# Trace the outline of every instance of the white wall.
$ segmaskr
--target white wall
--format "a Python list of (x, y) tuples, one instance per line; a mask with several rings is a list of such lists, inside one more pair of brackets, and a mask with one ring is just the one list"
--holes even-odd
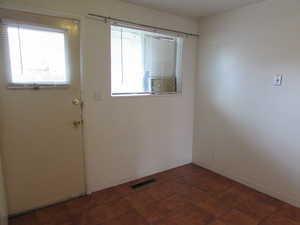
[[(300, 144), (299, 140), (300, 128), (300, 107), (299, 103), (300, 89), (300, 2), (296, 0), (269, 0), (240, 9), (201, 20), (200, 30), (201, 36), (199, 43), (199, 72), (197, 80), (195, 131), (195, 145), (193, 155), (193, 161), (198, 164), (207, 167), (236, 179), (267, 193), (300, 206)], [(282, 87), (272, 87), (273, 76), (277, 74), (284, 74), (284, 82)]]
[[(5, 7), (29, 10), (35, 12), (43, 12), (65, 16), (77, 17), (82, 19), (82, 25), (83, 77), (83, 94), (85, 101), (85, 107), (84, 111), (85, 123), (84, 129), (85, 135), (85, 144), (88, 190), (90, 192), (121, 183), (125, 181), (184, 164), (192, 161), (193, 129), (194, 77), (196, 69), (197, 39), (187, 38), (184, 43), (183, 70), (183, 96), (135, 97), (111, 98), (109, 91), (110, 82), (109, 31), (108, 26), (101, 22), (85, 18), (86, 13), (96, 13), (129, 20), (141, 23), (189, 32), (194, 32), (198, 30), (197, 23), (188, 19), (114, 0), (92, 0), (84, 1), (54, 0), (50, 1), (30, 0), (0, 0), (0, 7)], [(95, 99), (95, 93), (100, 97), (100, 101)]]
[[(193, 115), (193, 94), (194, 76), (196, 65), (196, 40), (187, 38), (184, 45), (183, 68), (183, 96), (147, 97), (110, 97), (109, 88), (110, 84), (109, 69), (109, 26), (97, 21), (87, 21), (86, 35), (92, 37), (87, 45), (85, 78), (86, 114), (85, 134), (88, 165), (88, 181), (92, 191), (116, 184), (190, 162), (192, 161)], [(103, 101), (95, 101), (94, 96), (96, 92), (103, 96)]]

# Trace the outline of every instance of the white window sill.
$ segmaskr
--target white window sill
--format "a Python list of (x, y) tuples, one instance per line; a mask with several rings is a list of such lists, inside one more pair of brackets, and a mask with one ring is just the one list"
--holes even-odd
[(177, 93), (173, 92), (175, 93), (145, 93), (137, 94), (139, 93), (129, 94), (111, 94), (111, 97), (114, 98), (132, 97), (163, 97), (178, 96), (182, 96), (182, 93)]
[(20, 84), (12, 83), (7, 86), (8, 89), (32, 89), (36, 90), (43, 89), (51, 89), (62, 88), (66, 88), (70, 87), (70, 84)]

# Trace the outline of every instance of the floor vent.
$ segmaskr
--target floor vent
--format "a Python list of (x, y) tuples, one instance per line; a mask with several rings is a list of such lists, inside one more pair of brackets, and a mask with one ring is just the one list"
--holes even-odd
[(132, 189), (136, 189), (149, 184), (157, 181), (155, 180), (157, 179), (150, 179), (145, 181), (132, 185), (131, 186)]

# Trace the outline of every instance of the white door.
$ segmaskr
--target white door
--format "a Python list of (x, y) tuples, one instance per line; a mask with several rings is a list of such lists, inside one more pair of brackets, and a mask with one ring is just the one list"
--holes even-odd
[(84, 159), (82, 147), (82, 137), (80, 91), (80, 55), (79, 22), (75, 20), (27, 13), (12, 10), (0, 9), (1, 27), (0, 86), (0, 144), (3, 156), (4, 174), (7, 187), (8, 210), (9, 215), (44, 206), (81, 195), (85, 193), (84, 170)]

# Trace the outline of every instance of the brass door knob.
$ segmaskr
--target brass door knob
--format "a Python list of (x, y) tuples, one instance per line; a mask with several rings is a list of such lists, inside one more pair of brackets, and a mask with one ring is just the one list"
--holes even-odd
[(81, 104), (81, 100), (77, 98), (75, 98), (72, 100), (72, 104), (75, 105), (80, 105)]

